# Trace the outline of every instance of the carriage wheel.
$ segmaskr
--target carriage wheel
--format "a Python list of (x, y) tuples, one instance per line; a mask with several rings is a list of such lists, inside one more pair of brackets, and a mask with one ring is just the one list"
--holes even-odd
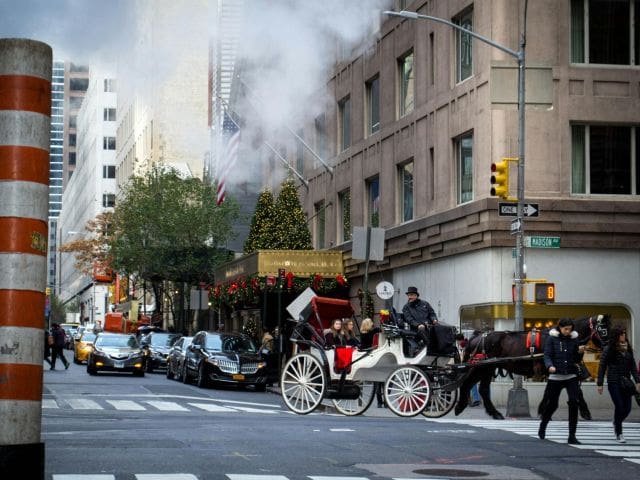
[(293, 357), (285, 364), (280, 381), (280, 386), (283, 399), (287, 407), (294, 412), (300, 414), (307, 414), (316, 409), (323, 399), (327, 385), (325, 380), (321, 363), (317, 358), (308, 353), (301, 353)]
[(369, 408), (373, 400), (375, 392), (375, 383), (368, 381), (361, 381), (356, 382), (360, 388), (360, 396), (356, 400), (340, 399), (341, 400), (334, 399), (332, 400), (335, 408), (341, 413), (348, 416), (360, 415)]
[(431, 392), (430, 381), (423, 371), (413, 366), (404, 366), (393, 371), (386, 381), (384, 387), (384, 395), (386, 404), (389, 409), (399, 416), (408, 417), (414, 416), (420, 413), (426, 406), (429, 400)]
[(451, 391), (445, 391), (441, 388), (450, 381), (446, 376), (437, 374), (430, 377), (432, 388), (431, 395), (426, 407), (422, 412), (425, 417), (432, 418), (438, 418), (443, 416), (450, 412), (457, 402), (459, 395), (458, 389)]

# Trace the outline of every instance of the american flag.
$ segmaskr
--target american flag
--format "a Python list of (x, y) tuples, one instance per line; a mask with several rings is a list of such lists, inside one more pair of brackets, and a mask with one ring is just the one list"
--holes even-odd
[(217, 197), (216, 202), (218, 206), (224, 202), (226, 189), (225, 185), (237, 159), (240, 134), (240, 129), (237, 125), (225, 111), (223, 122), (223, 142), (225, 146), (222, 151), (223, 152), (219, 159), (217, 177), (218, 182), (217, 187)]

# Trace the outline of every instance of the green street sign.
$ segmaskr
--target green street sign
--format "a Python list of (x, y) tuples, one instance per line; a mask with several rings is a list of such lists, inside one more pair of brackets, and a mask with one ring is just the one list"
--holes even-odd
[(560, 248), (560, 237), (542, 236), (525, 236), (525, 246), (529, 248)]

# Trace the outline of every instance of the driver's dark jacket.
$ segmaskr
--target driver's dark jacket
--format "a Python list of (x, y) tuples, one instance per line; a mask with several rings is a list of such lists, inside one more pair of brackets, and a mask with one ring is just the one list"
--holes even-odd
[(563, 336), (556, 328), (549, 330), (549, 336), (545, 342), (544, 355), (544, 362), (547, 370), (552, 366), (556, 368), (556, 374), (564, 375), (571, 374), (578, 374), (578, 368), (577, 364), (581, 361), (583, 355), (579, 351), (578, 333), (573, 330), (569, 336)]
[(408, 323), (412, 329), (416, 330), (418, 326), (426, 323), (431, 325), (438, 320), (434, 310), (428, 302), (418, 299), (413, 302), (409, 302), (404, 306), (402, 310), (404, 321)]

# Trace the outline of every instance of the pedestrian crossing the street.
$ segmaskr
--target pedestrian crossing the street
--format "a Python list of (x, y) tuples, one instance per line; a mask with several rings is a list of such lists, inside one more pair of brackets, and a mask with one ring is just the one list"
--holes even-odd
[(254, 413), (270, 415), (287, 412), (278, 406), (271, 404), (246, 406), (242, 405), (209, 402), (152, 400), (108, 399), (101, 398), (97, 399), (59, 397), (55, 398), (42, 399), (42, 408), (46, 411), (63, 410), (67, 409), (93, 411), (99, 410), (106, 411), (111, 410), (129, 412), (151, 411), (170, 412), (201, 412), (226, 413)]
[[(617, 442), (613, 430), (612, 422), (591, 421), (578, 423), (577, 438), (582, 444), (569, 446), (583, 450), (592, 450), (604, 455), (615, 457), (631, 462), (640, 464), (640, 423), (625, 422), (623, 426), (626, 443), (622, 444)], [(426, 420), (429, 422), (462, 424), (468, 426), (505, 431), (530, 437), (538, 438), (539, 420), (507, 419), (503, 420), (483, 419), (459, 419), (442, 418)], [(554, 421), (548, 424), (545, 441), (567, 444), (568, 430), (566, 421)]]

